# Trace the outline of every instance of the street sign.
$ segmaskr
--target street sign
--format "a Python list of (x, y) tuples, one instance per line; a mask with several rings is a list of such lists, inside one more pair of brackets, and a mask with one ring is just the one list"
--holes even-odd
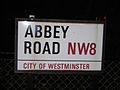
[(16, 71), (66, 71), (101, 71), (102, 69), (103, 45), (104, 23), (100, 22), (89, 22), (83, 21), (55, 20), (42, 20), (44, 19), (38, 20), (20, 19), (16, 19)]

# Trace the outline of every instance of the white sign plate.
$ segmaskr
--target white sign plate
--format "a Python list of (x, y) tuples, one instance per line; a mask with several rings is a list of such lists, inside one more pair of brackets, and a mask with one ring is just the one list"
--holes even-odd
[(16, 64), (16, 68), (18, 71), (21, 70), (25, 70), (29, 71), (34, 70), (48, 70), (46, 71), (53, 70), (62, 70), (87, 71), (101, 71), (102, 69), (102, 62), (103, 42), (103, 37), (104, 25), (103, 23), (77, 22), (61, 22), (52, 20), (48, 22), (46, 21), (33, 21), (17, 20), (16, 41), (16, 60), (17, 58)]

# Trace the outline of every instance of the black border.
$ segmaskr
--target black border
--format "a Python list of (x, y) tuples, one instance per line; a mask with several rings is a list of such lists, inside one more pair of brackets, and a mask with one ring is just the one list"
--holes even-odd
[[(15, 18), (15, 73), (32, 73), (47, 74), (79, 74), (77, 73), (86, 74), (93, 74), (102, 73), (104, 68), (105, 53), (105, 47), (106, 33), (106, 21), (95, 21), (81, 20), (68, 20), (54, 19), (38, 19), (24, 18)], [(95, 70), (97, 71), (90, 70), (92, 71), (86, 71), (78, 70), (80, 71), (70, 70), (17, 70), (17, 61), (18, 61), (17, 57), (17, 53), (18, 49), (17, 51), (18, 39), (18, 21), (23, 21), (38, 22), (49, 22), (64, 23), (84, 23), (88, 24), (86, 23), (91, 24), (89, 23), (94, 24), (104, 24), (103, 35), (103, 39), (102, 54), (102, 60), (101, 64), (102, 62), (101, 66), (102, 64), (101, 68), (101, 71)]]

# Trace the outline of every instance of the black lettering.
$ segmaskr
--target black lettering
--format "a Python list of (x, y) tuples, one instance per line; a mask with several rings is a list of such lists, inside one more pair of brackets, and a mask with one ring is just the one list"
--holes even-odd
[(42, 27), (39, 25), (35, 25), (35, 37), (37, 38), (42, 36), (42, 31), (41, 33)]
[(46, 51), (48, 54), (51, 54), (50, 51), (49, 43), (47, 42), (46, 42), (42, 53), (43, 55)]
[(51, 26), (47, 25), (45, 25), (44, 37), (46, 38), (50, 38), (52, 34), (51, 31)]
[(63, 38), (66, 38), (66, 33), (69, 27), (68, 25), (65, 29), (64, 26), (61, 26), (61, 27), (63, 31)]
[(27, 50), (30, 55), (31, 53), (31, 42), (29, 41), (25, 41), (24, 44), (24, 53), (27, 54)]
[(56, 30), (61, 27), (59, 26), (54, 26), (54, 38), (60, 38), (60, 36), (56, 36), (58, 35), (56, 34), (60, 32)]
[(29, 34), (32, 38), (33, 36), (31, 25), (29, 25), (26, 31), (25, 36), (26, 38)]
[(41, 43), (39, 42), (34, 42), (34, 52), (35, 54), (39, 54), (41, 51)]
[(53, 47), (52, 54), (58, 54), (60, 51), (60, 46), (59, 42), (53, 42), (53, 46), (52, 49)]

